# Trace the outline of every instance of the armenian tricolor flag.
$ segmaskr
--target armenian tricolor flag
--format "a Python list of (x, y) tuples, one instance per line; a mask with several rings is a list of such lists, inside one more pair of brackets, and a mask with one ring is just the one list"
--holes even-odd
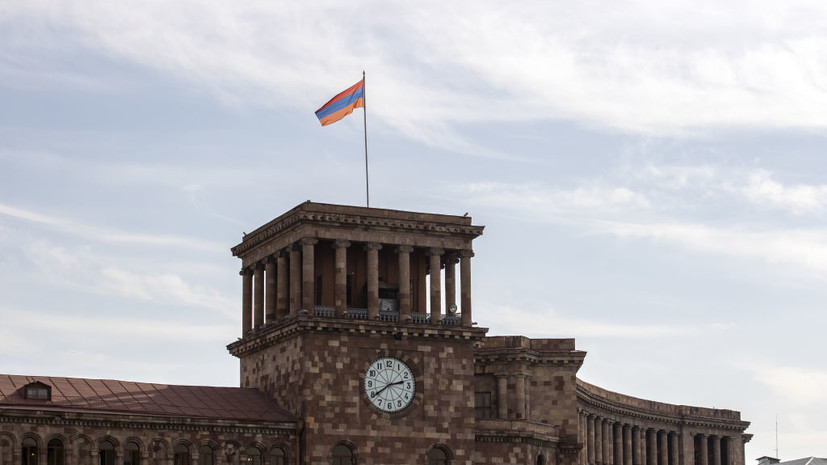
[(315, 112), (322, 126), (328, 125), (338, 121), (352, 113), (353, 109), (364, 107), (364, 78), (346, 90), (338, 94)]

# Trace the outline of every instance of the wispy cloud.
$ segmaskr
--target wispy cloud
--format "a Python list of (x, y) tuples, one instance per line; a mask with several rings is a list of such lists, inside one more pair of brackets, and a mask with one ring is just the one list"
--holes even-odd
[[(523, 334), (530, 337), (549, 337), (549, 328), (555, 328), (569, 336), (575, 334), (579, 337), (623, 338), (642, 338), (653, 339), (695, 335), (707, 333), (711, 331), (721, 331), (730, 327), (726, 324), (711, 323), (706, 325), (671, 324), (641, 324), (619, 323), (607, 320), (568, 317), (552, 309), (532, 309), (501, 306), (491, 309), (479, 306), (476, 312), (489, 313), (495, 315), (500, 327), (515, 334)], [(531, 328), (538, 328), (533, 331), (525, 327), (527, 318), (531, 320)]]
[(94, 225), (87, 224), (62, 217), (50, 215), (27, 209), (0, 203), (0, 216), (4, 216), (24, 220), (43, 225), (55, 230), (84, 238), (89, 241), (141, 245), (183, 247), (193, 249), (213, 251), (222, 248), (221, 244), (216, 243), (199, 238), (182, 236), (142, 234), (125, 231), (120, 231)]
[[(280, 2), (234, 5), (194, 0), (171, 7), (163, 2), (143, 1), (126, 10), (111, 2), (94, 1), (79, 8), (70, 3), (35, 1), (11, 3), (6, 11), (6, 69), (20, 68), (19, 57), (31, 51), (31, 43), (49, 43), (52, 51), (74, 46), (180, 76), (181, 80), (232, 104), (312, 108), (364, 67), (371, 71), (371, 111), (382, 121), (407, 136), (456, 148), (465, 145), (454, 129), (467, 122), (567, 119), (634, 132), (685, 134), (707, 127), (820, 128), (827, 126), (827, 93), (820, 84), (827, 76), (823, 51), (827, 41), (816, 18), (826, 15), (825, 5), (815, 2), (721, 2), (682, 3), (620, 2), (594, 16), (592, 3), (504, 5), (496, 2), (381, 4), (371, 1), (341, 4), (324, 2), (300, 8)], [(77, 71), (42, 69), (43, 74), (58, 72), (78, 81)], [(62, 45), (52, 36), (54, 29), (73, 41)]]
[(824, 389), (827, 384), (827, 371), (787, 365), (782, 366), (761, 362), (754, 362), (743, 366), (753, 372), (753, 380), (772, 389), (776, 396), (791, 404), (819, 407), (827, 406), (827, 396)]
[(755, 203), (785, 210), (797, 213), (823, 212), (827, 206), (827, 185), (812, 185), (800, 184), (788, 186), (776, 181), (771, 173), (765, 170), (760, 170), (751, 174), (748, 183), (740, 189), (746, 197)]

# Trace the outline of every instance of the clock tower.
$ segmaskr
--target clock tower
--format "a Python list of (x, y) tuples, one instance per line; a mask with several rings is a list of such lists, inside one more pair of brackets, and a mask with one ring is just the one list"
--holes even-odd
[(473, 463), (475, 447), (475, 350), (484, 339), (487, 329), (476, 327), (472, 318), (471, 295), (472, 241), (483, 233), (483, 226), (473, 226), (469, 217), (315, 203), (308, 201), (245, 236), (231, 251), (242, 260), (242, 337), (227, 347), (241, 362), (241, 386), (259, 389), (298, 418), (298, 464), (344, 463), (378, 464)]

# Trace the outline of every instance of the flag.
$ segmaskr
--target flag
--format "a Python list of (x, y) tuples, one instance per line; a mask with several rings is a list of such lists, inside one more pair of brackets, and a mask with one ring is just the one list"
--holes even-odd
[(322, 126), (328, 125), (338, 121), (352, 113), (353, 109), (364, 107), (364, 80), (360, 80), (359, 82), (334, 97), (315, 112)]

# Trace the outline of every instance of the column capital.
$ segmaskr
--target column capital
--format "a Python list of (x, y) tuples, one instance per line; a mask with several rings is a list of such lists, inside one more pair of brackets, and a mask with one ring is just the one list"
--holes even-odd
[(241, 268), (239, 272), (239, 275), (243, 276), (246, 275), (251, 275), (253, 274), (253, 270), (251, 267), (247, 267), (245, 268)]
[(265, 260), (267, 264), (270, 264), (275, 263), (278, 255), (278, 253), (277, 253), (267, 257)]
[(259, 261), (253, 265), (255, 271), (256, 270), (264, 270), (265, 268), (265, 264), (263, 261)]
[(428, 254), (433, 256), (435, 255), (440, 256), (444, 254), (444, 249), (440, 248), (431, 248), (428, 250)]
[(382, 244), (377, 242), (369, 242), (364, 245), (365, 250), (381, 250), (382, 248)]
[(332, 248), (336, 249), (341, 248), (347, 248), (351, 246), (352, 245), (350, 241), (344, 240), (335, 240), (332, 245)]
[(397, 246), (395, 251), (398, 253), (412, 253), (414, 249), (414, 247), (409, 245), (401, 245)]
[(317, 238), (313, 238), (307, 237), (309, 238), (303, 238), (298, 241), (302, 245), (314, 245), (318, 243), (318, 239)]
[(463, 258), (467, 258), (474, 257), (475, 255), (473, 251), (471, 250), (460, 250), (458, 253), (459, 256)]

